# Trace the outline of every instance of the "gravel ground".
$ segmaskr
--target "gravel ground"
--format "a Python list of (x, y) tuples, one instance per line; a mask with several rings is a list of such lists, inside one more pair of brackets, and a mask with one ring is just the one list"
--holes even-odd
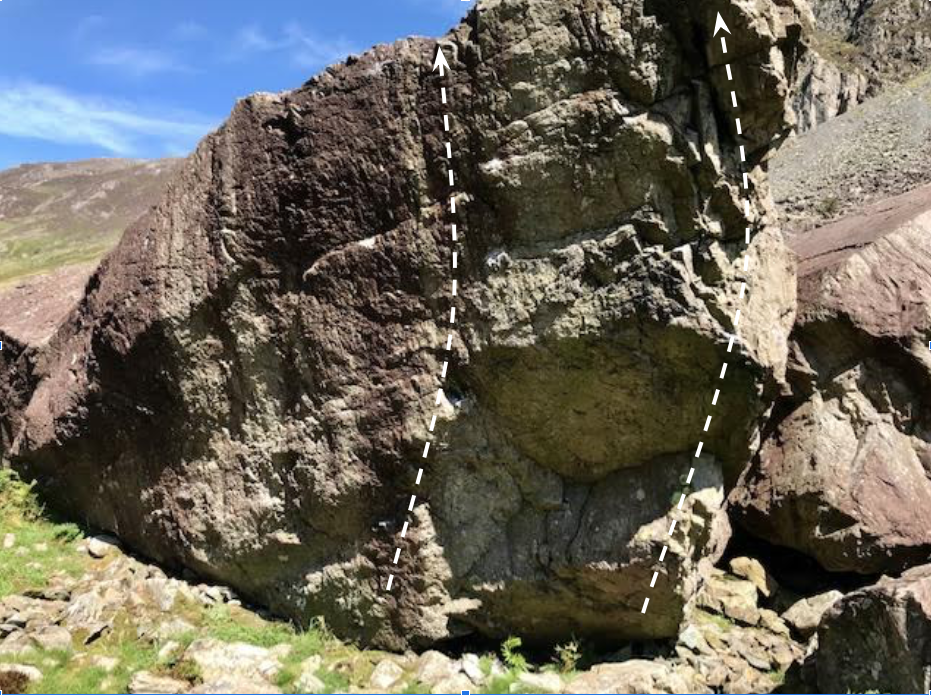
[(847, 215), (879, 200), (912, 190), (931, 181), (931, 70), (902, 86), (894, 88), (805, 134), (786, 143), (777, 154), (771, 167), (771, 178), (775, 200), (781, 211), (785, 227), (790, 231), (803, 232), (832, 219)]

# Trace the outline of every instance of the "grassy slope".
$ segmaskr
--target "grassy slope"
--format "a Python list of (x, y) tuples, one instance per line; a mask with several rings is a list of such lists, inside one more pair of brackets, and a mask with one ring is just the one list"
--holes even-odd
[(102, 160), (95, 162), (80, 162), (51, 165), (30, 165), (0, 172), (0, 286), (31, 275), (44, 273), (62, 266), (98, 260), (116, 244), (125, 228), (137, 219), (159, 199), (171, 174), (177, 166), (177, 161), (145, 162)]

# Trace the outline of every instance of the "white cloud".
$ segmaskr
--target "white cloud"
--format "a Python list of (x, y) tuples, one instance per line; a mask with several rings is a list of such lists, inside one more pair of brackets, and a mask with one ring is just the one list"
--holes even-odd
[(285, 53), (295, 66), (306, 69), (316, 69), (342, 60), (348, 55), (357, 51), (356, 46), (342, 37), (334, 40), (320, 38), (305, 30), (297, 22), (290, 22), (278, 35), (269, 35), (256, 25), (251, 25), (241, 29), (234, 44), (234, 53), (230, 56), (235, 59), (243, 59), (254, 53)]
[(175, 72), (189, 72), (189, 69), (170, 55), (162, 51), (127, 47), (112, 47), (100, 49), (90, 56), (89, 61), (92, 65), (114, 68), (136, 77), (145, 77), (156, 73)]
[(161, 109), (158, 116), (132, 104), (120, 103), (98, 97), (73, 94), (55, 87), (31, 82), (11, 83), (0, 83), (0, 135), (36, 139), (62, 144), (95, 145), (112, 154), (123, 156), (130, 156), (156, 148), (166, 153), (190, 150), (197, 141), (215, 126), (205, 117), (188, 114), (164, 114)]

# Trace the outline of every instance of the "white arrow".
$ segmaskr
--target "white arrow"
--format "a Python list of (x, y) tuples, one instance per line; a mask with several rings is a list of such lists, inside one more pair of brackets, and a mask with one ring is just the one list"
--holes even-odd
[(440, 76), (445, 76), (445, 70), (451, 69), (443, 52), (442, 47), (443, 46), (437, 45), (437, 52), (433, 68), (435, 72), (439, 67)]
[(722, 29), (729, 34), (731, 33), (721, 15), (718, 11), (713, 36), (717, 36), (718, 32)]

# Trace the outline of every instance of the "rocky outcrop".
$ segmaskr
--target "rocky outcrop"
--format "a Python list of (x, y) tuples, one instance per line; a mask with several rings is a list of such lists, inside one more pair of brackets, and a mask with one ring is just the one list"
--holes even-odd
[(790, 371), (793, 395), (776, 408), (780, 414), (754, 462), (731, 497), (739, 521), (756, 536), (810, 554), (827, 570), (868, 574), (897, 571), (926, 561), (931, 553), (931, 445), (928, 394), (931, 390), (931, 354), (927, 348), (931, 319), (931, 288), (927, 282), (931, 261), (931, 189), (926, 188), (871, 208), (867, 212), (797, 239), (795, 245), (800, 254), (799, 317), (793, 332)]
[[(802, 25), (799, 8), (786, 0), (770, 4), (593, 0), (486, 0), (444, 40), (453, 65), (450, 107), (440, 103), (438, 79), (429, 72), (435, 43), (416, 39), (378, 47), (288, 93), (248, 97), (185, 164), (157, 209), (134, 225), (90, 282), (86, 296), (44, 351), (45, 368), (8, 453), (14, 467), (37, 479), (47, 498), (162, 562), (228, 581), (240, 592), (300, 621), (321, 614), (337, 633), (389, 647), (425, 644), (472, 632), (549, 640), (574, 635), (597, 639), (673, 636), (708, 564), (720, 556), (729, 530), (722, 506), (724, 480), (734, 480), (754, 446), (760, 421), (782, 384), (794, 301), (794, 272), (773, 220), (765, 174), (767, 151), (791, 127), (786, 102)], [(450, 252), (442, 113), (451, 108), (461, 201), (461, 301), (448, 380), (440, 381), (447, 331)], [(731, 368), (692, 483), (684, 482), (732, 331), (748, 223), (754, 283), (741, 325), (743, 352)], [(753, 213), (745, 221), (730, 90), (739, 92)], [(719, 9), (731, 28), (732, 82), (709, 36)], [(435, 444), (420, 487), (413, 482), (435, 404), (439, 406)], [(420, 502), (404, 539), (397, 528), (415, 488)], [(402, 550), (394, 591), (383, 591), (396, 543)], [(654, 569), (660, 573), (647, 615), (640, 611)]]
[(884, 578), (875, 585), (849, 594), (835, 604), (827, 613), (818, 632), (818, 649), (816, 654), (817, 682), (823, 692), (923, 692), (931, 689), (931, 675), (927, 666), (931, 661), (931, 565), (908, 570), (900, 578)]
[(927, 136), (931, 126), (931, 74), (926, 74), (904, 86), (890, 88), (851, 112), (837, 118), (813, 131), (789, 140), (778, 152), (770, 172), (775, 200), (789, 231), (805, 232), (830, 220), (861, 213), (866, 206), (914, 190), (931, 183), (931, 142)]
[(793, 103), (801, 131), (813, 129), (890, 87), (906, 83), (919, 73), (931, 67), (931, 10), (925, 2), (887, 2), (880, 0), (812, 0), (813, 17), (809, 32), (808, 48), (799, 68), (799, 78), (793, 88)]
[(863, 72), (847, 63), (839, 63), (825, 57), (814, 47), (810, 47), (800, 62), (797, 81), (794, 87), (793, 106), (796, 115), (798, 132), (813, 130), (823, 123), (845, 113), (865, 100), (871, 92), (870, 80)]

